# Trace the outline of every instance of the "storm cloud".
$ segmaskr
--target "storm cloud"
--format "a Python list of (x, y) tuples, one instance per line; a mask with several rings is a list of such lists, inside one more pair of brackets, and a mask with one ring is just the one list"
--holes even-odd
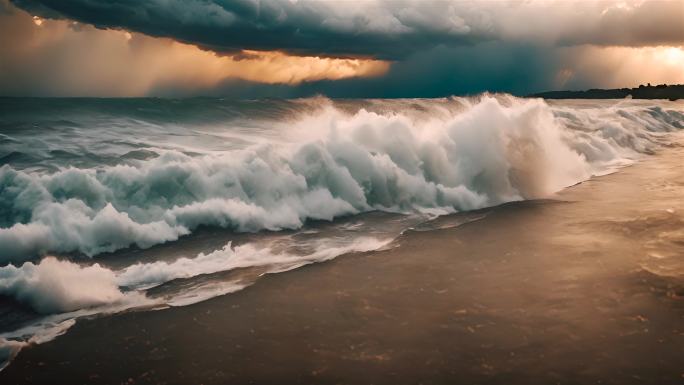
[(418, 1), (398, 0), (361, 1), (279, 0), (152, 0), (143, 2), (135, 0), (106, 1), (102, 0), (13, 0), (14, 4), (34, 14), (50, 18), (66, 18), (102, 28), (124, 29), (158, 37), (167, 37), (219, 52), (229, 53), (244, 50), (280, 50), (299, 55), (344, 56), (365, 56), (383, 59), (398, 60), (417, 52), (440, 46), (472, 45), (493, 40), (551, 45), (579, 45), (628, 46), (681, 45), (684, 40), (684, 4), (681, 0), (624, 2), (588, 1), (488, 1), (476, 2), (433, 0)]
[(319, 94), (335, 97), (433, 97), (494, 91), (522, 95), (553, 89), (633, 87), (643, 83), (684, 83), (684, 0), (596, 1), (592, 0), (464, 1), (360, 0), (356, 1), (290, 0), (0, 0), (0, 96), (220, 96), (240, 98), (279, 97), (304, 97)]

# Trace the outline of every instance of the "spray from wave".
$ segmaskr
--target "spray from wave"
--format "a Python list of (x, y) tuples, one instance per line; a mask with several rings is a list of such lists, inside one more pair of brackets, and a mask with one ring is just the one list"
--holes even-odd
[(541, 197), (610, 169), (652, 150), (656, 133), (680, 128), (681, 111), (637, 107), (612, 108), (601, 111), (563, 107), (553, 108), (542, 101), (487, 96), (467, 102), (463, 110), (420, 121), (400, 112), (380, 113), (361, 110), (349, 115), (330, 105), (300, 117), (295, 123), (288, 123), (290, 142), (267, 141), (236, 150), (194, 156), (170, 149), (156, 158), (88, 169), (68, 167), (53, 173), (36, 173), (7, 166), (0, 167), (0, 262), (18, 262), (50, 252), (65, 253), (79, 252), (91, 256), (132, 246), (145, 248), (189, 234), (200, 226), (218, 226), (244, 232), (300, 228), (307, 220), (330, 220), (337, 217), (369, 211), (450, 213), (495, 205), (509, 201)]
[[(505, 95), (485, 95), (470, 99), (334, 101), (322, 99), (264, 102), (230, 107), (226, 127), (214, 127), (225, 117), (212, 115), (210, 123), (187, 122), (187, 128), (164, 123), (154, 112), (155, 102), (142, 100), (145, 108), (131, 113), (129, 104), (113, 107), (98, 101), (82, 124), (47, 117), (35, 124), (40, 131), (21, 130), (2, 132), (0, 141), (0, 231), (0, 295), (34, 311), (37, 318), (18, 329), (0, 334), (0, 362), (9, 360), (25, 345), (47, 341), (65, 332), (79, 317), (130, 310), (186, 305), (245, 288), (259, 275), (279, 272), (353, 252), (365, 252), (385, 247), (404, 230), (435, 216), (492, 206), (506, 202), (544, 197), (563, 188), (630, 163), (668, 143), (666, 133), (683, 128), (683, 105), (663, 102), (563, 102), (550, 105), (541, 100), (519, 99)], [(314, 220), (328, 221), (370, 212), (402, 213), (401, 220), (384, 219), (374, 228), (362, 220), (352, 225), (333, 225), (333, 231), (317, 233), (321, 228), (305, 229), (278, 235), (282, 247), (261, 240), (202, 251), (194, 256), (150, 261), (142, 257), (117, 267), (68, 260), (132, 247), (144, 249), (189, 235), (204, 227), (226, 228), (239, 233), (301, 229)], [(67, 138), (87, 138), (80, 149)], [(54, 141), (70, 151), (58, 151), (50, 146)], [(252, 273), (225, 275), (243, 269)], [(50, 121), (50, 131), (40, 126)], [(43, 256), (57, 252), (61, 258)], [(267, 117), (257, 117), (265, 109)]]

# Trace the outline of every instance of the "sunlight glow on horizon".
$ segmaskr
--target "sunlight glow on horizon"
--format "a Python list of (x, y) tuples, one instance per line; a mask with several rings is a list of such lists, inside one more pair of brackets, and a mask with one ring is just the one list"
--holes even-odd
[(684, 71), (684, 50), (679, 47), (662, 47), (662, 55), (665, 61), (672, 64), (679, 64), (682, 68), (683, 73)]

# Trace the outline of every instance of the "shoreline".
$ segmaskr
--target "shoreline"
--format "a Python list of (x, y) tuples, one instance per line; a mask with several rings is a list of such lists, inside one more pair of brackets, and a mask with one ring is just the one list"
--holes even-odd
[(679, 363), (684, 352), (684, 278), (667, 274), (667, 264), (680, 268), (678, 231), (684, 220), (684, 206), (679, 198), (684, 190), (684, 178), (676, 168), (684, 158), (684, 148), (675, 146), (616, 173), (596, 178), (560, 192), (552, 201), (524, 201), (496, 207), (484, 218), (452, 228), (407, 232), (396, 241), (398, 245), (390, 250), (354, 254), (265, 277), (241, 291), (189, 306), (149, 312), (132, 312), (78, 321), (68, 333), (48, 343), (25, 348), (0, 376), (3, 383), (51, 383), (55, 377), (70, 383), (377, 383), (486, 383), (531, 384), (561, 383), (670, 384), (681, 383), (684, 373)]

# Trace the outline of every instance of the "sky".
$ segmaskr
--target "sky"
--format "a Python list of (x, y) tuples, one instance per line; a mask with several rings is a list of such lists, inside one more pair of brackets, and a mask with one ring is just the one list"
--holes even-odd
[(593, 0), (484, 0), (478, 1), (412, 0), (0, 0), (0, 95), (11, 96), (185, 97), (189, 96), (260, 97), (300, 97), (320, 94), (332, 97), (436, 97), (493, 91), (524, 95), (545, 90), (632, 87), (647, 83), (684, 84), (684, 0), (597, 1)]

